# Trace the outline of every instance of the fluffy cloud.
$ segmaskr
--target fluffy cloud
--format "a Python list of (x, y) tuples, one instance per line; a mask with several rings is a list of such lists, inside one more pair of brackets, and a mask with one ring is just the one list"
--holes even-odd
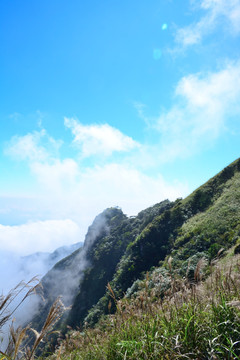
[(218, 137), (227, 126), (230, 119), (240, 112), (240, 62), (236, 62), (228, 65), (220, 71), (214, 73), (200, 74), (202, 73), (187, 76), (181, 79), (176, 87), (175, 92), (176, 101), (174, 106), (169, 110), (162, 114), (157, 120), (156, 127), (161, 135), (161, 147), (160, 156), (163, 161), (167, 161), (177, 158), (189, 156), (207, 146)]
[(13, 137), (8, 145), (5, 150), (6, 154), (16, 159), (21, 160), (35, 161), (37, 162), (44, 161), (48, 160), (50, 156), (56, 156), (58, 150), (62, 143), (62, 142), (54, 139), (48, 135), (46, 131), (43, 129), (39, 131), (35, 131), (24, 136), (19, 136), (17, 135)]
[(8, 226), (0, 225), (0, 251), (2, 252), (6, 251), (21, 255), (25, 255), (40, 251), (53, 251), (60, 246), (72, 244), (80, 241), (80, 230), (78, 225), (73, 220), (50, 220), (46, 221), (39, 221), (16, 226)]
[[(113, 206), (120, 206), (124, 212), (130, 215), (134, 215), (144, 208), (167, 198), (172, 200), (178, 197), (186, 195), (188, 191), (187, 187), (174, 181), (170, 182), (165, 181), (161, 175), (151, 176), (145, 174), (132, 165), (115, 163), (109, 163), (102, 166), (97, 166), (80, 169), (80, 165), (70, 159), (62, 161), (58, 160), (57, 164), (34, 164), (34, 174), (40, 186), (38, 189), (42, 196), (34, 202), (38, 204), (39, 217), (48, 216), (48, 218), (70, 218), (79, 224), (81, 231), (81, 239), (82, 239), (88, 227), (95, 216), (106, 208)], [(69, 167), (69, 162), (75, 165)]]
[(80, 146), (82, 151), (82, 157), (88, 157), (94, 155), (99, 155), (110, 156), (114, 152), (126, 152), (132, 150), (140, 145), (130, 137), (125, 135), (121, 133), (118, 129), (114, 128), (107, 124), (95, 125), (83, 125), (76, 120), (72, 119), (65, 118), (64, 121), (66, 127), (70, 128), (74, 136), (74, 142)]
[[(179, 29), (176, 34), (176, 42), (185, 48), (192, 45), (197, 44), (201, 42), (202, 38), (210, 33), (220, 24), (229, 30), (233, 34), (239, 34), (240, 30), (240, 5), (239, 0), (202, 0), (200, 3), (200, 8), (205, 11), (205, 15), (196, 23), (190, 25), (186, 27)], [(199, 3), (195, 1), (197, 7)]]
[[(21, 158), (28, 164), (32, 177), (35, 181), (35, 193), (25, 201), (23, 197), (19, 206), (14, 203), (14, 209), (7, 198), (5, 205), (0, 208), (3, 213), (8, 205), (9, 216), (21, 223), (23, 219), (32, 219), (32, 224), (8, 227), (0, 226), (0, 237), (4, 239), (2, 246), (6, 249), (13, 249), (25, 252), (36, 251), (36, 248), (31, 246), (30, 240), (36, 236), (37, 242), (43, 247), (48, 244), (54, 243), (57, 236), (61, 242), (65, 237), (67, 241), (73, 242), (83, 240), (88, 227), (98, 213), (111, 206), (120, 206), (126, 214), (133, 215), (144, 208), (167, 198), (172, 200), (180, 196), (184, 196), (188, 192), (186, 186), (175, 182), (167, 183), (159, 173), (151, 176), (143, 172), (142, 162), (149, 164), (151, 156), (146, 154), (143, 146), (138, 146), (132, 139), (122, 135), (120, 131), (106, 125), (100, 126), (91, 125), (83, 128), (95, 135), (95, 130), (100, 139), (96, 146), (100, 152), (101, 145), (106, 147), (105, 151), (109, 152), (115, 149), (129, 150), (126, 156), (119, 163), (113, 158), (101, 165), (83, 162), (73, 158), (67, 158), (61, 159), (43, 140), (51, 138), (46, 132), (34, 133), (21, 137), (14, 137), (7, 148), (8, 154), (17, 157), (18, 150), (23, 149)], [(48, 233), (46, 229), (47, 222), (37, 222), (36, 219), (46, 220), (69, 219), (80, 226), (76, 233), (79, 237), (75, 240), (75, 235), (69, 236), (64, 220), (57, 220), (60, 222), (52, 222)], [(83, 127), (75, 120), (65, 120), (65, 124), (71, 127), (77, 143), (79, 131)], [(137, 147), (138, 155), (130, 150), (132, 146)], [(21, 145), (26, 143), (26, 138), (31, 145), (27, 147)], [(69, 229), (74, 229), (73, 223), (68, 223)], [(105, 144), (104, 130), (108, 130)], [(108, 139), (112, 134), (116, 142)], [(58, 228), (54, 238), (54, 229)], [(20, 238), (24, 239), (17, 244)], [(135, 155), (134, 159), (128, 157)], [(56, 242), (56, 246), (62, 245)], [(39, 243), (38, 239), (42, 239)]]
[[(96, 153), (111, 154), (115, 151), (126, 151), (125, 157), (120, 160), (113, 157), (107, 160), (100, 167), (96, 156), (93, 163), (79, 160), (73, 157), (61, 159), (55, 150), (59, 143), (50, 137), (45, 131), (37, 132), (21, 137), (13, 137), (7, 152), (16, 157), (21, 148), (22, 159), (28, 163), (31, 174), (36, 180), (35, 187), (38, 198), (34, 198), (24, 206), (24, 200), (21, 206), (28, 216), (33, 203), (32, 220), (65, 219), (70, 219), (79, 225), (81, 230), (80, 238), (82, 239), (94, 216), (105, 208), (111, 206), (120, 206), (126, 214), (133, 215), (142, 209), (166, 198), (173, 199), (187, 194), (188, 190), (182, 183), (168, 182), (161, 176), (159, 168), (162, 163), (190, 156), (210, 146), (228, 127), (228, 122), (240, 113), (240, 62), (235, 62), (227, 65), (217, 72), (193, 74), (182, 78), (178, 83), (175, 89), (175, 102), (172, 108), (168, 109), (155, 119), (149, 119), (143, 114), (144, 110), (142, 104), (138, 110), (146, 122), (150, 133), (150, 125), (154, 134), (155, 144), (138, 144), (130, 138), (108, 125), (93, 125), (83, 126), (77, 120), (65, 119), (65, 125), (70, 128), (74, 136), (74, 141), (80, 145), (85, 156), (95, 155)], [(4, 212), (7, 206), (2, 206), (0, 211)], [(152, 175), (146, 171), (151, 167)], [(65, 237), (65, 229), (60, 227)]]
[(35, 176), (40, 184), (46, 189), (50, 190), (54, 193), (61, 191), (69, 192), (74, 186), (77, 180), (80, 175), (80, 169), (78, 163), (73, 159), (69, 158), (62, 160), (57, 158), (50, 162), (36, 162), (30, 163), (30, 168), (32, 172)]
[(126, 213), (133, 215), (144, 208), (164, 199), (168, 198), (172, 200), (179, 196), (186, 194), (186, 187), (180, 184), (166, 182), (162, 176), (160, 175), (153, 177), (146, 175), (132, 166), (111, 163), (106, 165), (103, 167), (96, 167), (92, 169), (88, 169), (84, 174), (79, 185), (79, 189), (81, 194), (81, 198), (86, 200), (86, 205), (87, 211), (90, 211), (92, 207), (96, 206), (100, 209), (104, 204), (104, 207), (115, 206), (121, 206)]

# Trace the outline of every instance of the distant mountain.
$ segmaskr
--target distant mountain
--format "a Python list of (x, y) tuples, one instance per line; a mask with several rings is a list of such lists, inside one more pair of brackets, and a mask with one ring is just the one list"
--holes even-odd
[[(52, 302), (59, 295), (63, 295), (63, 301), (72, 307), (62, 320), (61, 328), (64, 329), (64, 325), (68, 325), (74, 328), (79, 327), (86, 322), (90, 325), (96, 323), (101, 315), (109, 313), (109, 302), (111, 298), (106, 288), (109, 281), (116, 297), (121, 298), (126, 292), (133, 291), (135, 285), (146, 273), (154, 268), (165, 268), (168, 257), (171, 256), (173, 268), (177, 269), (180, 275), (186, 274), (186, 268), (189, 267), (188, 276), (191, 276), (190, 262), (204, 256), (209, 261), (216, 256), (219, 250), (229, 248), (240, 241), (240, 158), (196, 190), (185, 199), (177, 199), (174, 203), (166, 200), (140, 212), (137, 216), (128, 218), (119, 208), (111, 208), (98, 215), (88, 230), (83, 247), (57, 263), (44, 277), (42, 281), (44, 296), (47, 301), (43, 304), (39, 312), (33, 320), (34, 326), (41, 326)], [(110, 310), (114, 312), (114, 303)]]
[(37, 252), (20, 258), (20, 271), (25, 275), (26, 280), (35, 275), (42, 276), (48, 272), (56, 263), (83, 246), (83, 242), (79, 242), (72, 245), (59, 247), (55, 251), (51, 253), (45, 252)]

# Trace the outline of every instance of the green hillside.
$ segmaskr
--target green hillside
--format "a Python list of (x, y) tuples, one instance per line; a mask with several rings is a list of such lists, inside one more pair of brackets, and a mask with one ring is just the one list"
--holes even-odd
[[(221, 248), (227, 249), (233, 245), (238, 241), (240, 233), (240, 160), (237, 160), (195, 191), (184, 200), (177, 200), (174, 206), (154, 218), (128, 246), (126, 251), (119, 263), (111, 283), (111, 285), (117, 297), (121, 297), (134, 282), (141, 277), (144, 272), (148, 271), (154, 266), (164, 265), (165, 257), (171, 255), (173, 258), (173, 267), (177, 269), (180, 273), (185, 271), (189, 258), (195, 256), (195, 263), (198, 258), (205, 257), (210, 260), (215, 256)], [(109, 294), (106, 294), (92, 310), (86, 320), (92, 324), (92, 315), (106, 313), (109, 300)]]
[(130, 297), (125, 297), (120, 300), (116, 299), (112, 288), (108, 285), (108, 290), (112, 300), (115, 304), (116, 310), (115, 314), (102, 317), (94, 328), (85, 327), (80, 330), (70, 330), (65, 339), (60, 342), (54, 354), (49, 356), (49, 360), (59, 359), (64, 360), (70, 359), (83, 360), (131, 360), (144, 359), (158, 360), (183, 359), (202, 360), (219, 359), (240, 360), (240, 344), (239, 340), (240, 332), (240, 255), (234, 255), (232, 249), (223, 260), (216, 260), (209, 270), (209, 274), (205, 281), (201, 281), (201, 276), (207, 264), (202, 258), (196, 264), (193, 281), (179, 277), (177, 273), (172, 270), (170, 261), (165, 270), (158, 268), (147, 274), (145, 279), (140, 282), (139, 290)]
[[(101, 315), (107, 313), (110, 297), (106, 289), (107, 283), (110, 282), (116, 296), (121, 297), (133, 284), (137, 280), (142, 278), (145, 272), (154, 267), (163, 265), (167, 256), (171, 255), (173, 259), (172, 265), (180, 272), (184, 272), (189, 258), (197, 254), (197, 258), (204, 256), (209, 260), (215, 256), (221, 248), (227, 249), (237, 242), (240, 228), (240, 206), (240, 160), (237, 160), (196, 190), (184, 200), (180, 199), (173, 203), (165, 201), (141, 212), (135, 217), (127, 218), (119, 208), (111, 208), (106, 210), (95, 219), (86, 236), (84, 247), (58, 263), (43, 279), (44, 297), (51, 300), (44, 307), (44, 314), (56, 296), (64, 292), (64, 287), (69, 285), (72, 279), (76, 280), (75, 287), (72, 291), (72, 308), (64, 320), (66, 324), (72, 327), (79, 327), (86, 321), (92, 325), (99, 319)], [(102, 223), (102, 228), (98, 231), (97, 222)], [(40, 311), (40, 319), (45, 318)], [(80, 251), (84, 256), (78, 256)], [(80, 266), (83, 261), (85, 266)]]

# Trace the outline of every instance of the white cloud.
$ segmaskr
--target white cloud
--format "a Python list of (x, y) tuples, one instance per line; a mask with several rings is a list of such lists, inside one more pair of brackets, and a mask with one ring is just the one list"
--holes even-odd
[(156, 126), (161, 135), (161, 146), (160, 157), (163, 161), (167, 161), (191, 155), (209, 145), (228, 127), (228, 122), (231, 118), (240, 113), (240, 62), (227, 65), (223, 70), (214, 73), (202, 74), (201, 73), (187, 76), (181, 79), (175, 89), (176, 103), (171, 109), (164, 113), (157, 119)]
[(74, 136), (74, 142), (80, 146), (82, 151), (82, 157), (88, 157), (94, 155), (99, 155), (110, 156), (114, 152), (127, 152), (139, 146), (139, 144), (130, 137), (125, 135), (121, 133), (118, 129), (114, 128), (107, 124), (95, 125), (83, 125), (76, 120), (72, 119), (65, 118), (64, 121), (66, 127), (70, 128)]
[(8, 145), (5, 150), (6, 154), (16, 159), (21, 160), (35, 161), (39, 162), (48, 160), (51, 155), (56, 155), (60, 146), (61, 146), (62, 142), (54, 139), (48, 135), (44, 129), (40, 131), (35, 131), (26, 135), (22, 136), (17, 135), (13, 137)]
[(79, 189), (81, 193), (81, 198), (84, 199), (85, 207), (90, 213), (92, 207), (97, 207), (100, 209), (111, 206), (121, 206), (125, 212), (131, 215), (134, 215), (141, 210), (158, 202), (167, 198), (172, 200), (179, 196), (186, 194), (186, 188), (182, 184), (170, 183), (166, 182), (162, 176), (160, 175), (153, 177), (144, 174), (132, 166), (129, 166), (121, 164), (112, 163), (106, 165), (103, 167), (96, 167), (92, 169), (88, 169), (84, 174), (79, 185)]
[(44, 215), (50, 218), (70, 218), (79, 224), (81, 231), (81, 240), (86, 232), (88, 227), (95, 216), (106, 208), (113, 206), (118, 206), (122, 207), (123, 211), (129, 215), (134, 215), (141, 210), (158, 202), (167, 198), (172, 200), (178, 197), (186, 195), (188, 192), (187, 186), (176, 182), (166, 182), (161, 175), (151, 176), (145, 174), (132, 165), (115, 163), (109, 163), (102, 166), (97, 166), (80, 169), (80, 165), (70, 159), (61, 161), (59, 159), (56, 164), (33, 164), (34, 175), (39, 183), (38, 193), (42, 195), (34, 202), (38, 204), (39, 217)]
[(11, 156), (20, 160), (28, 159), (29, 160), (36, 160), (41, 161), (47, 158), (48, 153), (47, 155), (46, 149), (41, 146), (39, 146), (39, 144), (42, 138), (45, 134), (45, 130), (41, 130), (43, 131), (31, 133), (24, 136), (17, 136), (17, 135), (12, 138), (10, 143), (5, 151), (7, 154)]
[(209, 34), (219, 26), (223, 27), (233, 34), (237, 36), (240, 32), (240, 4), (239, 0), (203, 0), (200, 2), (194, 1), (195, 4), (205, 11), (205, 15), (201, 17), (199, 21), (188, 26), (183, 28), (178, 29), (176, 36), (176, 42), (185, 48), (189, 46), (197, 44), (201, 42), (203, 37)]
[[(192, 74), (181, 79), (175, 89), (175, 102), (173, 107), (161, 114), (157, 119), (148, 119), (143, 115), (143, 105), (136, 105), (142, 117), (147, 121), (149, 133), (151, 123), (154, 134), (155, 144), (136, 145), (135, 141), (108, 125), (97, 126), (93, 125), (84, 126), (75, 120), (65, 119), (65, 125), (71, 128), (76, 142), (80, 142), (85, 156), (98, 152), (111, 153), (116, 149), (129, 150), (126, 156), (118, 162), (112, 157), (110, 162), (106, 160), (103, 166), (90, 165), (72, 158), (60, 159), (57, 153), (49, 155), (49, 147), (45, 146), (41, 136), (36, 138), (36, 133), (27, 135), (36, 155), (30, 156), (30, 150), (25, 150), (23, 159), (28, 162), (31, 173), (35, 178), (38, 198), (33, 208), (39, 219), (71, 219), (80, 226), (82, 239), (94, 216), (109, 206), (120, 206), (126, 214), (133, 215), (144, 208), (167, 198), (173, 199), (187, 194), (187, 187), (173, 181), (169, 183), (161, 176), (160, 171), (156, 171), (162, 163), (191, 156), (195, 153), (206, 149), (229, 127), (229, 120), (240, 113), (240, 62), (235, 62), (227, 65), (217, 72)], [(14, 147), (7, 147), (14, 150), (23, 143), (22, 138), (18, 137)], [(150, 175), (145, 171), (149, 168), (154, 169), (154, 175)], [(138, 151), (129, 151), (135, 145)], [(31, 204), (27, 205), (27, 213), (29, 214)], [(44, 138), (51, 138), (44, 132)], [(108, 140), (112, 136), (116, 141)]]
[(80, 176), (80, 171), (79, 166), (76, 161), (70, 158), (68, 158), (61, 161), (60, 159), (54, 159), (53, 161), (41, 163), (42, 162), (34, 162), (30, 164), (31, 171), (36, 177), (39, 183), (46, 189), (50, 190), (55, 193), (60, 191), (58, 189), (64, 190), (68, 192), (74, 185), (77, 180), (78, 176)]
[[(78, 161), (73, 158), (60, 159), (58, 153), (53, 151), (48, 141), (50, 137), (44, 129), (40, 132), (14, 137), (7, 147), (7, 153), (16, 158), (20, 151), (22, 160), (28, 164), (32, 179), (36, 178), (35, 183), (32, 187), (35, 191), (27, 201), (23, 198), (16, 204), (10, 203), (7, 198), (1, 209), (2, 213), (7, 209), (10, 216), (20, 223), (24, 220), (31, 219), (31, 224), (8, 227), (1, 225), (0, 230), (0, 239), (2, 239), (2, 247), (9, 250), (14, 249), (19, 252), (26, 249), (30, 252), (61, 245), (55, 241), (57, 236), (62, 243), (66, 241), (73, 242), (83, 240), (88, 227), (96, 215), (107, 207), (116, 206), (122, 207), (123, 211), (129, 215), (134, 215), (143, 209), (167, 198), (171, 200), (189, 193), (187, 187), (174, 181), (167, 183), (159, 173), (152, 176), (148, 175), (142, 171), (144, 162), (147, 167), (155, 155), (145, 151), (145, 147), (137, 144), (130, 138), (123, 135), (118, 130), (106, 125), (100, 126), (90, 125), (83, 128), (89, 132), (90, 144), (96, 133), (98, 141), (94, 151), (90, 149), (85, 152), (100, 151), (102, 147), (106, 146), (105, 152), (111, 152), (115, 149), (130, 150), (126, 157), (119, 162), (106, 160), (104, 166), (91, 165)], [(75, 235), (70, 236), (64, 225), (66, 221), (60, 219), (70, 219), (79, 226), (78, 235), (78, 239), (75, 240)], [(79, 141), (79, 126), (83, 127), (76, 121), (65, 120), (65, 124), (72, 127), (76, 141)], [(46, 229), (47, 222), (39, 222), (35, 219), (53, 221), (48, 233)], [(106, 142), (111, 135), (116, 141), (104, 143), (106, 134)], [(137, 147), (137, 154), (130, 151), (131, 147)], [(36, 237), (37, 247), (29, 240)], [(21, 246), (17, 241), (22, 237)], [(57, 229), (55, 238), (53, 229)], [(52, 139), (53, 145), (56, 140)], [(107, 133), (103, 132), (107, 129)]]
[(81, 240), (80, 237), (80, 230), (78, 225), (72, 220), (67, 219), (65, 220), (55, 220), (39, 221), (16, 226), (8, 226), (0, 225), (0, 252), (8, 251), (20, 255), (26, 255), (40, 251), (44, 252), (45, 251), (50, 252), (63, 245), (67, 245), (75, 243)]

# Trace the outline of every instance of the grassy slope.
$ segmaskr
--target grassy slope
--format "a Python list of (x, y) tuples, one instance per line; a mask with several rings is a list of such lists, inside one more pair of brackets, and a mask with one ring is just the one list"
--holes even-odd
[[(240, 227), (240, 213), (239, 209), (240, 205), (240, 175), (239, 171), (235, 171), (230, 179), (218, 186), (218, 188), (221, 195), (213, 197), (213, 200), (205, 212), (200, 212), (188, 220), (184, 223), (175, 242), (174, 247), (178, 249), (179, 257), (188, 255), (188, 250), (206, 250), (210, 251), (210, 256), (217, 254), (213, 252), (215, 247), (218, 251), (220, 246), (227, 247), (238, 240)], [(186, 204), (193, 195), (183, 201), (183, 204)], [(205, 186), (205, 192), (212, 184), (211, 183)], [(179, 253), (179, 247), (181, 249), (181, 253)], [(214, 184), (213, 179), (212, 182)]]
[[(181, 273), (181, 267), (184, 272), (189, 258), (194, 257), (197, 252), (200, 257), (204, 256), (210, 259), (215, 256), (222, 247), (226, 249), (238, 241), (240, 230), (239, 220), (240, 216), (240, 171), (240, 159), (230, 165), (195, 191), (185, 199), (177, 201), (175, 206), (153, 219), (134, 240), (129, 244), (125, 253), (119, 262), (117, 270), (111, 282), (111, 285), (117, 297), (122, 297), (129, 287), (142, 276), (141, 274), (149, 270), (154, 266), (164, 265), (165, 257), (171, 255), (173, 258), (173, 264)], [(96, 306), (91, 310), (86, 320), (92, 325), (98, 313), (98, 318), (103, 313), (107, 313), (110, 297), (107, 292), (100, 300)]]
[[(167, 260), (171, 254), (172, 259), (171, 264), (173, 270), (177, 273), (182, 275), (188, 271), (189, 280), (193, 280), (195, 268), (199, 258), (204, 257), (208, 260), (214, 257), (223, 246), (226, 250), (237, 242), (240, 234), (239, 218), (240, 194), (240, 160), (237, 160), (195, 191), (184, 200), (178, 200), (163, 211), (150, 211), (150, 218), (147, 211), (135, 219), (126, 219), (115, 227), (111, 235), (100, 239), (91, 250), (91, 265), (86, 272), (81, 284), (80, 291), (75, 300), (67, 322), (75, 328), (86, 321), (91, 326), (97, 322), (102, 315), (116, 310), (116, 302), (111, 300), (112, 295), (110, 291), (104, 292), (107, 281), (111, 280), (111, 285), (115, 298), (122, 298), (126, 290), (130, 294), (139, 289), (139, 279), (143, 278), (145, 273), (155, 267), (153, 279), (159, 275), (162, 280), (154, 287), (154, 280), (150, 280), (156, 291), (156, 297), (161, 299), (165, 291), (169, 288), (171, 280), (167, 274)], [(116, 258), (109, 274), (101, 283), (101, 274), (108, 269), (111, 258)], [(85, 319), (88, 309), (96, 302)], [(121, 251), (115, 251), (120, 245)], [(114, 357), (105, 357), (113, 360)], [(191, 266), (188, 265), (191, 258)], [(99, 296), (103, 297), (98, 301)]]
[[(196, 280), (194, 284), (179, 277), (172, 269), (170, 263), (165, 275), (170, 278), (170, 287), (165, 293), (164, 299), (156, 295), (158, 291), (156, 287), (150, 288), (149, 283), (157, 274), (156, 270), (142, 282), (142, 290), (130, 299), (124, 298), (116, 302), (117, 311), (115, 315), (108, 316), (100, 321), (94, 329), (85, 329), (81, 332), (77, 331), (70, 332), (51, 359), (118, 360), (150, 359), (154, 360), (169, 359), (240, 359), (240, 257), (231, 255), (217, 262), (211, 269), (210, 274), (205, 282), (201, 282), (199, 275), (204, 264), (201, 260), (196, 267)], [(164, 284), (164, 278), (158, 272), (158, 282)], [(114, 299), (114, 294), (109, 287), (109, 291)]]

